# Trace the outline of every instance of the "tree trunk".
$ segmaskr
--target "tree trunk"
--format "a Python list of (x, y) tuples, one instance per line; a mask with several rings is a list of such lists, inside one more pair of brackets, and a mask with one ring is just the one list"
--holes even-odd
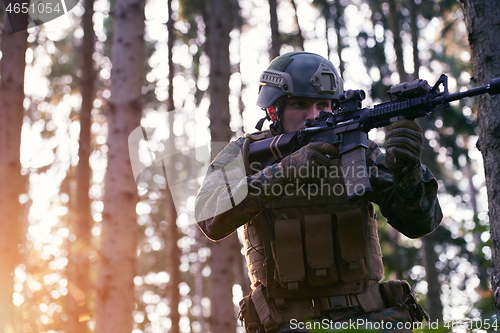
[[(475, 253), (474, 255), (477, 266), (477, 275), (480, 281), (479, 285), (476, 289), (477, 292), (479, 290), (480, 294), (491, 291), (490, 282), (490, 278), (489, 274), (487, 270), (488, 267), (483, 264), (485, 260), (482, 253), (481, 254), (482, 244), (481, 237), (482, 231), (476, 230), (473, 236), (475, 247)], [(478, 224), (480, 221), (478, 215), (479, 213), (477, 200), (478, 196), (478, 192), (474, 184), (473, 179), (474, 174), (473, 174), (471, 162), (470, 158), (466, 155), (466, 164), (464, 167), (464, 173), (468, 180), (469, 184), (469, 191), (471, 208), (474, 214), (474, 223)]]
[[(491, 236), (493, 272), (492, 277), (492, 289), (494, 294), (497, 317), (500, 313), (500, 181), (500, 166), (498, 162), (500, 158), (500, 147), (498, 143), (500, 130), (500, 100), (499, 96), (482, 95), (476, 98), (479, 107), (478, 118), (478, 127), (479, 137), (478, 146), (483, 156), (488, 197), (489, 219)], [(464, 4), (469, 35), (468, 37), (472, 52), (472, 60), (475, 80), (479, 86), (488, 83), (490, 79), (500, 76), (500, 36), (497, 31), (500, 26), (500, 8), (497, 2), (484, 0), (463, 0)]]
[[(180, 315), (179, 311), (180, 295), (178, 287), (181, 282), (180, 261), (181, 252), (177, 245), (179, 238), (179, 233), (176, 222), (177, 220), (177, 213), (170, 189), (167, 184), (165, 195), (166, 204), (167, 230), (163, 235), (166, 242), (166, 250), (170, 257), (168, 271), (170, 275), (169, 288), (168, 292), (170, 299), (169, 308), (170, 306), (170, 317), (172, 324), (171, 333), (180, 333)], [(173, 84), (175, 67), (173, 60), (173, 50), (175, 39), (175, 31), (172, 4), (172, 0), (168, 0), (167, 3), (169, 18), (167, 22), (168, 38), (167, 46), (168, 48), (168, 66), (169, 70), (168, 77), (169, 82), (168, 91), (167, 106), (169, 126), (169, 136), (168, 143), (170, 152), (175, 148), (174, 140), (173, 127), (175, 105), (173, 91), (174, 93)], [(174, 165), (165, 165), (163, 166), (171, 169)]]
[(279, 56), (281, 47), (281, 37), (279, 31), (279, 26), (277, 12), (277, 0), (269, 0), (270, 17), (271, 37), (270, 56), (270, 60), (274, 59), (275, 57)]
[(175, 109), (173, 93), (174, 89), (173, 85), (174, 73), (173, 50), (175, 39), (175, 31), (174, 24), (175, 22), (173, 17), (172, 0), (167, 0), (168, 13), (169, 17), (167, 23), (168, 39), (167, 43), (168, 53), (168, 67), (169, 71), (168, 76), (168, 80), (169, 84), (168, 88), (167, 111), (172, 111)]
[(294, 15), (297, 26), (297, 32), (298, 44), (301, 51), (305, 50), (304, 49), (304, 39), (301, 28), (299, 23), (297, 10), (297, 6), (295, 0), (290, 0), (294, 10)]
[(113, 65), (111, 76), (111, 96), (108, 103), (108, 163), (105, 181), (104, 208), (102, 225), (101, 256), (97, 282), (96, 319), (96, 333), (130, 333), (133, 328), (132, 312), (135, 306), (134, 287), (134, 279), (136, 272), (137, 215), (136, 206), (138, 201), (137, 186), (134, 181), (128, 149), (128, 135), (140, 125), (142, 105), (142, 93), (145, 45), (144, 40), (144, 0), (116, 0), (114, 14), (113, 42), (111, 58)]
[(211, 255), (211, 267), (210, 284), (211, 288), (210, 293), (211, 305), (210, 328), (212, 333), (234, 333), (236, 330), (236, 319), (235, 308), (232, 299), (233, 297), (232, 288), (235, 282), (234, 269), (235, 265), (241, 264), (241, 251), (234, 252), (237, 243), (239, 251), (241, 248), (236, 232), (223, 240), (215, 243), (210, 243)]
[[(243, 18), (241, 17), (239, 4), (238, 1), (240, 0), (233, 0), (231, 1), (233, 8), (233, 16), (235, 22), (234, 27), (239, 32), (237, 46), (238, 44), (238, 49), (237, 53), (239, 57), (238, 63), (234, 66), (237, 73), (241, 73), (242, 45), (242, 37)], [(244, 81), (240, 79), (241, 82), (240, 87), (238, 92), (237, 90), (238, 100), (238, 108), (239, 114), (241, 118), (241, 126), (237, 133), (238, 136), (242, 136), (245, 132), (244, 128), (244, 124), (243, 113), (245, 109), (245, 105), (243, 101), (243, 96), (245, 92), (246, 85)]]
[[(205, 278), (202, 273), (203, 268), (203, 264), (199, 259), (193, 263), (194, 269), (194, 282), (193, 280), (194, 288), (194, 293), (192, 297), (193, 307), (199, 310), (195, 314), (194, 320), (198, 322), (201, 328), (201, 332), (209, 332), (202, 309), (202, 300), (204, 296), (204, 292)], [(207, 239), (203, 233), (202, 233), (200, 228), (196, 227), (195, 236), (196, 242), (194, 246), (194, 249), (198, 254), (200, 249), (207, 246)]]
[[(422, 250), (423, 263), (426, 273), (426, 280), (428, 284), (428, 289), (426, 303), (426, 308), (432, 321), (443, 322), (443, 305), (441, 299), (441, 284), (438, 278), (439, 273), (436, 268), (436, 264), (438, 257), (434, 249), (434, 245), (440, 240), (436, 239), (435, 233), (431, 233), (421, 239), (422, 243), (421, 252)], [(417, 79), (420, 66), (420, 59), (418, 53), (418, 38), (419, 36), (417, 22), (417, 7), (414, 0), (409, 0), (410, 15), (411, 23), (410, 21), (413, 52), (414, 72), (411, 78), (409, 75), (406, 80)], [(437, 156), (433, 149), (426, 143), (427, 154), (422, 154), (422, 161), (425, 165), (429, 165), (430, 160), (435, 160)], [(424, 128), (421, 119), (418, 123)]]
[(2, 54), (0, 75), (1, 79), (0, 84), (0, 183), (2, 187), (0, 194), (0, 242), (0, 299), (0, 333), (7, 329), (14, 330), (16, 326), (14, 322), (14, 307), (12, 301), (14, 282), (13, 278), (15, 267), (20, 263), (21, 257), (19, 250), (24, 241), (22, 233), (23, 214), (19, 200), (19, 196), (24, 192), (23, 181), (21, 173), (20, 154), (21, 130), (24, 112), (23, 102), (25, 97), (24, 90), (25, 56), (27, 45), (27, 34), (26, 30), (15, 33), (12, 32), (6, 14), (2, 20), (4, 26), (1, 38), (1, 48)]
[(440, 241), (435, 236), (435, 232), (421, 238), (422, 242), (423, 262), (426, 273), (426, 280), (428, 284), (428, 288), (426, 305), (426, 309), (432, 322), (438, 320), (436, 321), (442, 322), (443, 318), (443, 306), (440, 298), (441, 292), (441, 285), (438, 279), (438, 272), (435, 265), (438, 260), (436, 252), (434, 250), (434, 245)]
[[(322, 6), (321, 10), (325, 20), (325, 36), (327, 51), (327, 59), (331, 59), (331, 52), (330, 35), (329, 31), (330, 27), (331, 14), (330, 10), (330, 6), (325, 2)], [(342, 72), (339, 73), (342, 75)], [(340, 55), (339, 53), (339, 57), (340, 59)]]
[(390, 28), (392, 32), (394, 41), (394, 45), (396, 56), (396, 65), (398, 74), (400, 78), (400, 82), (405, 82), (407, 79), (407, 73), (405, 72), (404, 65), (402, 38), (400, 36), (399, 13), (396, 3), (396, 0), (389, 0), (388, 2), (390, 7), (389, 12), (389, 16)]
[[(180, 333), (180, 321), (179, 304), (181, 299), (179, 291), (179, 285), (182, 281), (181, 280), (180, 262), (181, 252), (178, 246), (179, 232), (176, 222), (178, 216), (171, 192), (167, 181), (167, 185), (164, 194), (166, 205), (165, 211), (166, 215), (167, 228), (162, 235), (165, 241), (165, 248), (166, 252), (169, 257), (167, 261), (168, 265), (167, 270), (170, 275), (170, 280), (168, 284), (168, 294), (170, 298), (170, 314), (169, 316), (172, 322), (171, 333)], [(168, 112), (169, 132), (169, 138), (167, 143), (169, 152), (175, 149), (173, 129), (174, 116), (174, 112)], [(163, 160), (165, 164), (162, 167), (169, 169), (174, 168), (174, 161), (167, 160)], [(167, 107), (174, 104), (173, 101), (167, 102)]]
[(90, 253), (92, 220), (89, 193), (91, 177), (90, 159), (91, 147), (91, 113), (95, 96), (95, 73), (93, 57), (94, 50), (93, 9), (94, 0), (84, 0), (85, 11), (82, 17), (82, 25), (84, 33), (81, 51), (81, 87), (82, 103), (80, 113), (79, 161), (76, 171), (76, 201), (72, 208), (74, 219), (73, 231), (77, 240), (71, 244), (70, 248), (68, 266), (68, 282), (70, 286), (66, 304), (68, 308), (67, 332), (82, 333), (88, 332), (87, 323), (90, 318), (89, 305), (91, 291), (90, 272)]
[(420, 67), (420, 62), (418, 44), (419, 34), (419, 30), (417, 22), (418, 14), (418, 7), (415, 2), (415, 0), (409, 0), (410, 22), (411, 34), (413, 51), (413, 55), (414, 71), (412, 77), (407, 79), (418, 80)]
[(342, 58), (342, 52), (345, 47), (340, 30), (345, 27), (344, 14), (344, 7), (339, 1), (335, 1), (335, 17), (333, 17), (337, 39), (337, 50), (339, 58), (339, 71), (341, 76), (343, 76), (345, 72), (345, 62)]
[(179, 231), (176, 223), (177, 219), (177, 213), (171, 193), (168, 187), (165, 192), (167, 229), (162, 233), (164, 233), (163, 237), (166, 241), (165, 250), (169, 257), (169, 266), (167, 270), (170, 275), (170, 280), (168, 284), (168, 294), (170, 298), (169, 306), (170, 308), (170, 312), (169, 316), (172, 323), (170, 333), (180, 333), (180, 320), (179, 305), (180, 301), (179, 284), (181, 283), (180, 260), (181, 252), (178, 246), (177, 246), (179, 238)]
[[(229, 55), (229, 34), (232, 28), (232, 22), (228, 19), (232, 12), (229, 3), (223, 0), (210, 0), (207, 27), (207, 43), (210, 60), (210, 84), (208, 90), (210, 97), (210, 103), (209, 110), (211, 142), (229, 142), (232, 134), (229, 124), (230, 120), (229, 103), (229, 81), (231, 73), (231, 67)], [(231, 250), (231, 237), (237, 237), (236, 234), (222, 241), (210, 244), (211, 254), (211, 273), (210, 280), (211, 308), (210, 329), (212, 333), (233, 333), (236, 329), (236, 319), (232, 297), (232, 287), (234, 283), (233, 269), (234, 261), (234, 254)], [(218, 152), (212, 152), (214, 156)]]

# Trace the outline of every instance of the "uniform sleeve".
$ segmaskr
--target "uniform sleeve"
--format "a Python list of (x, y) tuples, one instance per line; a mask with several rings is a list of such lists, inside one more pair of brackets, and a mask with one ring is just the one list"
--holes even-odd
[(369, 147), (367, 161), (370, 179), (374, 192), (369, 195), (370, 200), (378, 204), (382, 213), (387, 219), (389, 224), (405, 235), (411, 238), (415, 238), (423, 236), (433, 231), (440, 223), (443, 216), (437, 197), (438, 186), (435, 177), (425, 165), (418, 165), (403, 174), (395, 174), (385, 166), (385, 156), (374, 142), (369, 141)]
[(241, 148), (245, 138), (241, 138), (236, 141), (232, 142), (217, 156), (209, 167), (195, 203), (195, 218), (200, 228), (210, 240), (219, 240), (229, 235), (242, 225), (250, 221), (262, 211), (266, 203), (274, 198), (268, 195), (266, 188), (282, 180), (275, 176), (280, 172), (277, 163), (266, 168), (247, 178), (241, 154)]

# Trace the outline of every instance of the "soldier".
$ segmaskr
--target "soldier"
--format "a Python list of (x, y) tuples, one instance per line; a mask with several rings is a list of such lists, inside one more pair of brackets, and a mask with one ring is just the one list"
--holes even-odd
[[(437, 198), (437, 182), (428, 168), (419, 162), (423, 138), (422, 130), (414, 121), (404, 120), (392, 124), (386, 137), (387, 153), (383, 154), (374, 142), (369, 141), (366, 156), (367, 166), (377, 170), (369, 174), (372, 191), (368, 191), (356, 200), (348, 200), (345, 191), (331, 190), (345, 187), (337, 147), (327, 143), (309, 144), (280, 160), (257, 164), (248, 159), (248, 144), (267, 138), (305, 128), (305, 122), (314, 120), (321, 110), (335, 110), (343, 92), (343, 81), (331, 62), (316, 54), (304, 52), (293, 52), (277, 57), (261, 76), (257, 105), (266, 111), (266, 116), (256, 126), (260, 130), (265, 119), (271, 120), (270, 130), (250, 134), (229, 144), (214, 160), (197, 198), (195, 213), (199, 226), (208, 238), (215, 241), (222, 239), (243, 225), (243, 239), (247, 264), (252, 290), (240, 303), (241, 313), (247, 332), (260, 333), (310, 332), (311, 328), (353, 328), (363, 324), (370, 329), (369, 323), (384, 323), (378, 327), (386, 330), (408, 328), (395, 324), (420, 322), (427, 315), (418, 304), (406, 281), (380, 282), (383, 277), (383, 264), (373, 203), (377, 204), (390, 225), (410, 238), (421, 237), (433, 231), (441, 223), (442, 215)], [(224, 176), (228, 183), (220, 185), (221, 169), (240, 154), (244, 155), (245, 169)], [(247, 195), (231, 209), (222, 209), (222, 197), (227, 197), (228, 187), (233, 196), (247, 188)], [(322, 184), (322, 191), (318, 191), (318, 184)]]

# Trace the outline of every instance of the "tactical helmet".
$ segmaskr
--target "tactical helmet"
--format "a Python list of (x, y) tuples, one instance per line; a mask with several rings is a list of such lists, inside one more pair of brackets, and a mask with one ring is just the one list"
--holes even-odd
[(260, 78), (260, 87), (258, 99), (256, 105), (262, 108), (269, 108), (282, 96), (293, 96), (314, 98), (335, 99), (339, 99), (343, 91), (343, 81), (336, 69), (330, 61), (316, 54), (307, 52), (290, 52), (275, 58), (270, 64), (268, 69), (263, 72)]

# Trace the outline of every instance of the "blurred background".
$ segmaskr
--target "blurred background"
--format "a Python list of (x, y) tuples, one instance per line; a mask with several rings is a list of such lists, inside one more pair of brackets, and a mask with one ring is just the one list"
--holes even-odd
[[(237, 325), (238, 301), (249, 292), (249, 283), (237, 233), (219, 243), (210, 243), (200, 232), (193, 219), (194, 198), (203, 175), (188, 150), (214, 141), (227, 142), (255, 129), (255, 124), (265, 113), (256, 106), (259, 76), (273, 58), (288, 51), (301, 50), (317, 53), (331, 60), (345, 79), (345, 89), (364, 89), (367, 93), (364, 107), (388, 100), (389, 86), (421, 77), (433, 85), (442, 73), (448, 74), (450, 93), (475, 86), (462, 4), (455, 0), (430, 1), (426, 0), (152, 0), (84, 0), (66, 15), (24, 32), (9, 33), (7, 18), (3, 17), (0, 106), (1, 123), (0, 264), (0, 332), (25, 333), (144, 332), (243, 333), (244, 329)], [(466, 98), (420, 121), (428, 141), (422, 158), (439, 180), (439, 198), (445, 216), (441, 226), (431, 235), (413, 241), (394, 231), (379, 213), (380, 234), (387, 279), (407, 279), (433, 320), (444, 321), (489, 318), (495, 313), (490, 283), (491, 254), (483, 163), (477, 145), (475, 100)], [(140, 125), (144, 138), (137, 148), (145, 169), (172, 151), (183, 152), (163, 166), (182, 180), (193, 182), (175, 203), (169, 189), (137, 186), (130, 167), (128, 135)], [(384, 146), (383, 129), (370, 131), (370, 138)], [(141, 176), (151, 180), (159, 174), (152, 171)]]

